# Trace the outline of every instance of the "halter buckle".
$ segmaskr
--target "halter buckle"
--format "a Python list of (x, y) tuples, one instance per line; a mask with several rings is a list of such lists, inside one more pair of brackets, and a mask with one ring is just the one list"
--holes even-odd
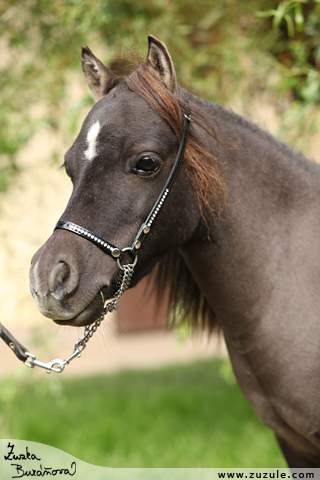
[(185, 113), (183, 113), (184, 118), (188, 120), (189, 122), (193, 123), (194, 121), (192, 117), (190, 116), (192, 115), (188, 115)]

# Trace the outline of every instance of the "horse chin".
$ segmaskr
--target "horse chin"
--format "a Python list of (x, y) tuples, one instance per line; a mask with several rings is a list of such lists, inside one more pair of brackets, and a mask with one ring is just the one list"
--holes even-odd
[[(89, 325), (93, 323), (98, 319), (102, 312), (104, 307), (102, 296), (99, 290), (92, 301), (79, 313), (75, 316), (71, 318), (65, 320), (57, 319), (52, 319), (56, 324), (64, 326), (69, 326), (80, 327)], [(110, 298), (109, 289), (103, 287), (101, 290), (105, 299)]]

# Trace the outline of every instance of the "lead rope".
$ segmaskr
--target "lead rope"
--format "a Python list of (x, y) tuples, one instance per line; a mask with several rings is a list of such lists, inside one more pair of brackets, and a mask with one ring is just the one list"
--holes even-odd
[(119, 286), (114, 299), (106, 303), (100, 317), (90, 326), (85, 326), (83, 337), (76, 342), (74, 350), (72, 354), (64, 360), (55, 359), (47, 363), (42, 362), (36, 359), (36, 356), (27, 351), (25, 352), (28, 357), (24, 364), (32, 369), (35, 366), (45, 369), (47, 373), (55, 372), (56, 373), (61, 373), (68, 364), (75, 358), (80, 358), (83, 351), (89, 341), (103, 321), (107, 313), (111, 313), (117, 309), (117, 304), (120, 299), (126, 290), (129, 288), (134, 271), (134, 264), (121, 265), (121, 277), (119, 282)]

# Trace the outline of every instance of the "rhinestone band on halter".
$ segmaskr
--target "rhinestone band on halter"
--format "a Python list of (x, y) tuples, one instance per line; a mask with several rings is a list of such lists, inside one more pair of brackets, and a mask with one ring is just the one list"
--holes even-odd
[(80, 226), (68, 221), (61, 221), (61, 220), (57, 222), (54, 230), (58, 229), (62, 229), (70, 231), (90, 241), (105, 252), (111, 255), (115, 258), (121, 257), (121, 250), (115, 246), (105, 240), (92, 232)]
[(142, 243), (149, 232), (153, 223), (164, 203), (169, 193), (173, 183), (176, 177), (179, 166), (183, 158), (185, 149), (187, 143), (189, 131), (190, 122), (192, 122), (192, 118), (184, 113), (184, 118), (185, 118), (183, 131), (177, 155), (174, 163), (168, 178), (159, 196), (147, 218), (143, 225), (141, 226), (135, 239), (131, 247), (132, 253), (135, 254), (137, 248), (136, 245), (140, 248)]
[(153, 223), (163, 204), (169, 192), (169, 189), (166, 189), (161, 198), (158, 204), (147, 225), (150, 229)]

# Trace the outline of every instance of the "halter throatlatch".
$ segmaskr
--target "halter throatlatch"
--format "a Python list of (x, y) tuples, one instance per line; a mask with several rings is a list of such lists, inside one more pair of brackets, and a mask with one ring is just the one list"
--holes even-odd
[[(134, 271), (134, 268), (138, 260), (138, 251), (151, 228), (170, 191), (177, 174), (178, 168), (182, 160), (187, 142), (191, 117), (184, 113), (184, 126), (181, 140), (176, 158), (168, 178), (159, 196), (145, 221), (141, 226), (131, 246), (120, 249), (84, 227), (80, 226), (69, 221), (59, 220), (53, 230), (60, 229), (67, 230), (80, 236), (91, 242), (106, 253), (112, 256), (117, 262), (121, 274), (118, 289), (113, 300), (105, 303), (103, 310), (99, 318), (90, 327), (86, 326), (83, 333), (83, 337), (76, 342), (73, 353), (64, 360), (55, 359), (47, 363), (41, 362), (22, 345), (18, 342), (12, 334), (0, 323), (0, 337), (11, 349), (18, 359), (24, 362), (26, 366), (32, 368), (35, 366), (45, 369), (47, 373), (55, 372), (60, 374), (68, 364), (75, 358), (80, 357), (86, 345), (97, 329), (100, 325), (106, 314), (117, 309), (117, 303), (125, 291), (129, 288)], [(121, 261), (124, 255), (127, 251), (133, 255), (134, 259), (132, 264), (121, 265)]]

